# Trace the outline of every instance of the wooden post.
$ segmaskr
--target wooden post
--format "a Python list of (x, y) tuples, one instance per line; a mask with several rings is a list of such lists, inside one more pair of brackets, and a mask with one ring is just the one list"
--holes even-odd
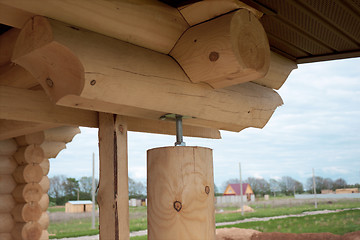
[(214, 195), (214, 188), (212, 150), (208, 148), (196, 147), (167, 147), (148, 150), (147, 157), (147, 183), (148, 205), (148, 240), (165, 240), (200, 239), (215, 240)]
[(129, 216), (128, 193), (128, 174), (127, 151), (127, 125), (121, 116), (117, 116), (112, 114), (100, 113), (99, 116), (99, 142), (100, 164), (100, 183), (98, 195), (100, 230), (100, 240), (122, 240), (129, 239)]

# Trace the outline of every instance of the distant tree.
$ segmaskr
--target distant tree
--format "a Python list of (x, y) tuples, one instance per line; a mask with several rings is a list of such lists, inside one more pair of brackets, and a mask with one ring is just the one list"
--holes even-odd
[(269, 185), (271, 193), (273, 193), (274, 197), (276, 194), (277, 193), (281, 191), (280, 184), (277, 180), (273, 179), (270, 179), (269, 181)]
[(80, 191), (86, 193), (91, 193), (92, 187), (92, 177), (87, 177), (85, 176), (80, 178), (79, 183)]
[(323, 179), (323, 189), (333, 189), (333, 187), (334, 183), (332, 179), (328, 178), (324, 178), (326, 179)]
[(343, 179), (341, 178), (339, 178), (335, 180), (333, 184), (333, 190), (341, 188), (345, 188), (347, 185), (346, 181)]
[(280, 186), (281, 192), (287, 195), (292, 195), (294, 191), (294, 188), (296, 191), (296, 180), (289, 176), (283, 176), (280, 181)]
[(295, 188), (294, 193), (300, 193), (300, 194), (304, 192), (304, 188), (302, 183), (300, 182), (295, 180)]
[[(315, 176), (315, 180), (316, 190), (317, 193), (321, 193), (321, 190), (325, 189), (329, 189), (327, 188), (327, 184), (325, 184), (324, 178), (323, 178), (319, 176)], [(311, 177), (309, 177), (306, 184), (308, 192), (312, 193), (313, 191), (313, 178)]]
[(48, 192), (49, 196), (56, 199), (62, 196), (64, 196), (64, 190), (63, 185), (66, 180), (66, 177), (63, 175), (59, 175), (49, 178), (50, 182), (50, 188)]
[(63, 187), (65, 195), (69, 197), (71, 199), (77, 199), (77, 193), (79, 189), (79, 181), (74, 178), (67, 178), (65, 182), (63, 183)]
[(140, 182), (138, 182), (134, 180), (129, 177), (128, 179), (129, 185), (129, 197), (132, 198), (144, 198), (146, 193), (146, 187)]
[(268, 182), (265, 179), (261, 178), (248, 177), (248, 178), (244, 181), (250, 185), (255, 195), (263, 195), (270, 192), (270, 186)]

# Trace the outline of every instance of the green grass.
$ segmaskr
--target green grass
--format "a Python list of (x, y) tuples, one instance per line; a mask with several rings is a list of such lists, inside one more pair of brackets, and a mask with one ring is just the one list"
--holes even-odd
[(61, 207), (57, 206), (58, 207), (49, 207), (47, 210), (47, 211), (52, 212), (65, 212), (65, 207)]
[(349, 232), (360, 231), (360, 210), (351, 210), (353, 211), (348, 211), (336, 213), (323, 214), (310, 216), (300, 217), (293, 217), (284, 219), (280, 219), (272, 220), (261, 222), (251, 222), (225, 226), (221, 226), (220, 228), (232, 228), (230, 227), (244, 228), (257, 230), (263, 232), (272, 232), (295, 233), (315, 233), (328, 232), (341, 235)]
[[(271, 208), (271, 206), (257, 205), (251, 205), (255, 210), (255, 212), (246, 212), (243, 217), (240, 213), (228, 213), (216, 214), (215, 217), (216, 222), (228, 222), (245, 219), (245, 218), (260, 217), (267, 217), (285, 215), (295, 214), (299, 214), (307, 211), (330, 210), (350, 208), (355, 208), (360, 207), (360, 201), (343, 201), (340, 202), (329, 204), (325, 202), (323, 203), (319, 203), (317, 209), (315, 209), (313, 204), (307, 204), (289, 207), (277, 207)], [(235, 209), (227, 209), (230, 211)], [(237, 209), (239, 208), (234, 208)]]
[[(343, 201), (341, 202), (331, 204), (323, 203), (318, 204), (318, 208), (316, 210), (313, 205), (307, 204), (289, 207), (281, 207), (271, 208), (270, 206), (258, 205), (253, 205), (256, 211), (252, 213), (246, 213), (243, 217), (240, 212), (234, 213), (223, 213), (215, 215), (216, 222), (227, 222), (245, 219), (245, 218), (278, 216), (281, 215), (298, 214), (307, 211), (322, 210), (326, 209), (330, 210), (339, 209), (360, 207), (360, 202), (348, 201)], [(55, 222), (51, 223), (48, 230), (50, 234), (56, 234), (56, 236), (50, 236), (50, 238), (57, 238), (72, 237), (98, 234), (98, 224), (95, 230), (91, 230), (91, 219), (89, 219), (73, 220), (66, 222)], [(146, 207), (129, 207), (130, 219), (130, 232), (144, 230), (147, 228)], [(49, 208), (49, 212), (60, 211), (64, 211), (64, 208)], [(237, 207), (230, 207), (226, 208), (222, 208), (226, 211), (232, 211), (238, 209)], [(142, 240), (147, 238), (140, 237), (130, 239), (134, 240)]]

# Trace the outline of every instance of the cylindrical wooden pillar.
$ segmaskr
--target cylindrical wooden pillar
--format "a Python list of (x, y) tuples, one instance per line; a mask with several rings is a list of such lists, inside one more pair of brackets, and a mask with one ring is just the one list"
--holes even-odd
[(215, 240), (214, 195), (214, 190), (213, 167), (212, 150), (208, 148), (196, 147), (184, 147), (178, 146), (150, 149), (147, 153), (147, 183), (148, 205), (148, 239), (151, 240), (181, 240), (185, 239), (194, 240)]

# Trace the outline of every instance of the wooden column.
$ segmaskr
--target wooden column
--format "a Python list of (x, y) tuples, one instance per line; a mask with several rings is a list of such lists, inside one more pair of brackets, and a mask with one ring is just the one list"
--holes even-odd
[(117, 116), (112, 114), (100, 113), (99, 116), (99, 142), (100, 164), (100, 176), (98, 197), (100, 229), (100, 240), (124, 240), (129, 239), (129, 216), (128, 193), (128, 173), (127, 150), (127, 125), (121, 116)]
[(199, 239), (215, 240), (214, 196), (214, 186), (213, 171), (212, 150), (208, 148), (196, 147), (167, 147), (148, 150), (147, 161), (147, 185), (148, 207), (148, 240), (168, 240)]

